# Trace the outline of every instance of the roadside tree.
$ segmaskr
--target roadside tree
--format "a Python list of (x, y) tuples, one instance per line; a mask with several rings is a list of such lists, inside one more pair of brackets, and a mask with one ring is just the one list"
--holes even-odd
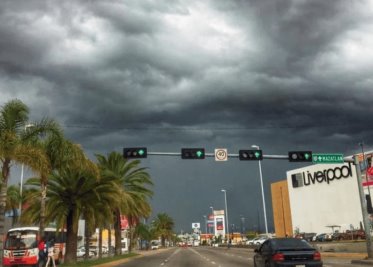
[(148, 187), (152, 185), (152, 182), (149, 175), (144, 168), (139, 168), (140, 162), (139, 160), (128, 161), (124, 159), (122, 155), (117, 152), (112, 152), (106, 157), (99, 154), (96, 155), (101, 177), (105, 177), (114, 181), (121, 189), (120, 203), (117, 205), (111, 205), (114, 216), (115, 248), (115, 255), (121, 255), (121, 233), (120, 216), (123, 215), (128, 216), (130, 220), (134, 221), (134, 218), (138, 219), (142, 217), (148, 217), (151, 211), (150, 206), (148, 203), (148, 199), (152, 196), (153, 192)]
[(52, 120), (44, 119), (39, 122), (33, 122), (31, 127), (27, 127), (29, 119), (28, 117), (29, 109), (24, 103), (19, 100), (11, 100), (0, 108), (0, 159), (1, 175), (0, 179), (1, 184), (0, 199), (0, 247), (3, 247), (4, 228), (4, 224), (7, 194), (8, 182), (10, 175), (10, 169), (13, 164), (24, 164), (35, 173), (42, 175), (47, 175), (50, 171), (50, 164), (42, 148), (33, 142), (43, 134), (55, 133), (56, 129), (56, 125)]

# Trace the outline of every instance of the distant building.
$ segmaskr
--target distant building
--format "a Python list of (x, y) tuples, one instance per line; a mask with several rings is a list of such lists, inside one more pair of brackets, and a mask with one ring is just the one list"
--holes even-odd
[[(271, 184), (273, 214), (276, 236), (294, 235), (296, 233), (329, 233), (337, 230), (341, 232), (352, 229), (357, 229), (361, 228), (363, 220), (361, 209), (358, 181), (354, 164), (350, 163), (342, 164), (318, 164), (288, 171), (286, 180), (279, 181)], [(368, 169), (361, 164), (363, 178), (362, 182), (367, 203), (370, 201), (370, 194), (373, 190), (370, 188), (373, 184), (373, 179), (368, 174), (373, 162), (368, 160)], [(367, 159), (372, 159), (371, 152), (364, 157)], [(373, 211), (368, 209), (371, 214)]]

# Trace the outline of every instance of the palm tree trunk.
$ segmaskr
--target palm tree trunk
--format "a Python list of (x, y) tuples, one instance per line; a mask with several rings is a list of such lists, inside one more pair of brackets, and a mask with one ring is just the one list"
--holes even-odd
[(132, 249), (132, 226), (129, 224), (127, 232), (127, 238), (128, 248), (128, 252), (130, 253)]
[(111, 236), (112, 234), (111, 228), (112, 230), (111, 225), (112, 224), (109, 224), (108, 235), (108, 252), (110, 257), (112, 252), (111, 250), (112, 242)]
[(102, 258), (102, 231), (103, 233), (102, 227), (99, 227), (98, 240), (99, 256), (99, 258)]
[[(2, 259), (3, 253), (3, 241), (5, 238), (4, 223), (5, 225), (5, 210), (6, 206), (7, 188), (10, 169), (10, 161), (9, 159), (5, 159), (3, 163), (2, 170), (2, 175), (1, 179), (2, 185), (1, 183), (0, 198), (0, 259)], [(0, 262), (0, 267), (2, 264), (2, 262)]]
[(65, 263), (68, 264), (75, 264), (76, 262), (77, 241), (78, 224), (78, 220), (75, 219), (74, 213), (75, 213), (73, 209), (71, 209), (68, 214), (67, 216), (66, 225), (67, 231), (66, 246)]
[(115, 255), (121, 255), (121, 233), (120, 216), (120, 210), (118, 209), (117, 208), (114, 215), (115, 220), (114, 222), (115, 240)]
[(44, 174), (41, 178), (41, 200), (40, 213), (39, 232), (40, 236), (44, 236), (45, 229), (45, 225), (46, 203), (47, 185), (45, 181), (45, 179)]
[(84, 235), (84, 245), (86, 253), (84, 257), (85, 260), (88, 260), (89, 256), (90, 234), (89, 228), (88, 227), (88, 223), (86, 219), (85, 218)]

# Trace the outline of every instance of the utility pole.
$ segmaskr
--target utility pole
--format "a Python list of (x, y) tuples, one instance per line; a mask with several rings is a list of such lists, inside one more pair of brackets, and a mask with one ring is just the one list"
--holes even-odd
[(372, 259), (373, 257), (371, 239), (370, 227), (370, 223), (368, 217), (366, 200), (365, 199), (365, 195), (362, 184), (362, 177), (360, 169), (359, 160), (357, 155), (353, 155), (353, 159), (356, 171), (358, 187), (359, 191), (360, 200), (363, 219), (363, 222), (366, 239), (366, 245), (368, 257), (368, 259)]

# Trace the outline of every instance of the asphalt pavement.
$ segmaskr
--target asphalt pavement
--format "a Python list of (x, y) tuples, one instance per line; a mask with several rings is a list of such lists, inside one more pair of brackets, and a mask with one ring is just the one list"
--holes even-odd
[[(110, 267), (127, 266), (131, 266), (131, 264), (136, 264), (133, 266), (140, 266), (138, 264), (143, 261), (147, 261), (157, 256), (155, 254), (165, 254), (161, 257), (165, 258), (164, 265), (167, 266), (172, 266), (168, 264), (177, 264), (173, 266), (184, 266), (183, 264), (176, 262), (171, 261), (174, 257), (173, 253), (175, 248), (163, 248), (158, 250), (151, 250), (145, 251), (141, 250), (133, 251), (139, 255), (130, 258), (114, 261), (110, 263), (100, 264), (102, 265), (96, 265), (96, 267)], [(333, 264), (333, 262), (337, 262), (342, 260), (344, 266), (366, 266), (373, 265), (373, 260), (367, 258), (367, 253), (352, 253), (330, 252), (322, 252), (321, 255), (324, 260), (325, 266), (342, 266), (342, 264), (338, 265), (338, 263)], [(253, 253), (253, 249), (238, 249), (232, 248), (231, 252), (241, 250), (240, 254), (241, 253), (249, 252), (251, 254)], [(222, 252), (228, 256), (229, 251), (224, 248), (219, 248), (214, 250)], [(190, 262), (195, 253), (185, 253), (183, 252)], [(201, 262), (195, 262), (195, 264), (202, 264), (201, 266), (205, 266)], [(217, 257), (217, 254), (213, 255), (209, 255), (211, 256)], [(146, 259), (141, 260), (142, 257), (146, 257)]]

